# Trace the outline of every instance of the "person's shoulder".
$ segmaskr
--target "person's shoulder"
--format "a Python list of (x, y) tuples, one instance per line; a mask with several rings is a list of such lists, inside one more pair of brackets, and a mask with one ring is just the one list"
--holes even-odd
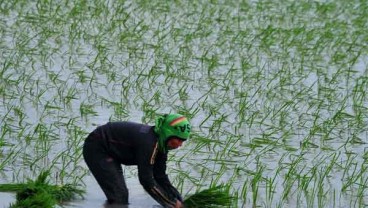
[(111, 121), (109, 122), (105, 125), (120, 126), (138, 126), (143, 125), (137, 122), (129, 121)]
[(143, 133), (149, 133), (153, 131), (153, 126), (148, 125), (144, 124), (140, 124), (140, 132)]

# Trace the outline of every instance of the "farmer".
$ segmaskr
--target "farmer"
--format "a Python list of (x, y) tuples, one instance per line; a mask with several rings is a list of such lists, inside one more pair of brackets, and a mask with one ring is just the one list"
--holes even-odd
[(128, 190), (124, 178), (121, 164), (128, 165), (137, 165), (138, 169), (138, 175), (140, 183), (150, 196), (163, 206), (173, 208), (183, 207), (183, 200), (181, 195), (177, 190), (170, 182), (166, 173), (166, 166), (168, 150), (176, 149), (181, 146), (183, 142), (189, 138), (191, 126), (187, 118), (179, 114), (167, 114), (156, 118), (155, 126), (151, 126), (132, 122), (110, 122), (97, 128), (91, 132), (85, 141), (83, 148), (83, 154), (85, 162), (105, 194), (107, 198), (106, 204), (118, 204), (123, 205), (128, 204)]

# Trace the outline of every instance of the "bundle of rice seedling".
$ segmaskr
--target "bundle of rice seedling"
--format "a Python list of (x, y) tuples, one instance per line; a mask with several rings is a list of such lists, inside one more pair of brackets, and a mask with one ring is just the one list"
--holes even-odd
[(184, 200), (184, 206), (187, 208), (205, 208), (224, 207), (231, 207), (232, 204), (235, 198), (231, 196), (230, 191), (230, 187), (226, 185), (217, 185), (219, 186), (214, 186), (204, 190), (197, 192), (192, 195), (191, 195)]
[(76, 198), (78, 196), (82, 198), (85, 192), (85, 191), (81, 189), (79, 189), (74, 185), (70, 184), (66, 184), (62, 186), (49, 186), (51, 187), (49, 191), (50, 191), (51, 195), (59, 202), (62, 202), (69, 201)]
[(10, 205), (10, 208), (52, 208), (55, 204), (56, 206), (57, 202), (53, 197), (53, 196), (46, 191), (43, 187), (31, 186), (29, 187), (25, 187), (17, 192), (16, 197), (16, 203)]
[(46, 180), (50, 173), (49, 171), (45, 171), (40, 174), (35, 181), (29, 179), (26, 183), (14, 184), (0, 184), (0, 192), (16, 192), (16, 202), (10, 205), (10, 208), (40, 208), (38, 207), (47, 208), (52, 208), (58, 203), (71, 200), (77, 196), (83, 197), (84, 190), (78, 189), (75, 185), (68, 184), (60, 186), (56, 185), (52, 185)]

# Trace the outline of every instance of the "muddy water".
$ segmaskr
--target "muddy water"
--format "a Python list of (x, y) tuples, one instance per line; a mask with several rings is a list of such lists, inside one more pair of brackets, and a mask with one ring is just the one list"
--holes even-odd
[(0, 208), (8, 208), (10, 203), (14, 202), (15, 200), (15, 195), (10, 193), (0, 193)]
[[(116, 208), (114, 207), (105, 205), (105, 197), (102, 191), (92, 176), (88, 175), (85, 179), (85, 183), (87, 184), (87, 192), (84, 200), (76, 200), (65, 205), (65, 207), (70, 208), (90, 208), (94, 207), (99, 208), (97, 207), (106, 208)], [(156, 203), (143, 189), (138, 180), (133, 178), (126, 178), (126, 182), (129, 189), (129, 195), (130, 205), (125, 207), (133, 208), (148, 207), (153, 207), (157, 208), (162, 207)]]

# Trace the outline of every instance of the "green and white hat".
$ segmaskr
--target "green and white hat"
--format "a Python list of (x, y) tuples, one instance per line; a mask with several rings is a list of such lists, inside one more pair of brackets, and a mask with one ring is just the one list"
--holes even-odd
[(167, 144), (166, 146), (167, 140), (171, 137), (176, 137), (184, 141), (188, 139), (190, 135), (191, 130), (191, 126), (187, 118), (180, 114), (167, 114), (163, 116), (159, 116), (156, 120), (154, 131), (158, 134), (158, 141), (159, 149), (163, 152), (167, 152)]

